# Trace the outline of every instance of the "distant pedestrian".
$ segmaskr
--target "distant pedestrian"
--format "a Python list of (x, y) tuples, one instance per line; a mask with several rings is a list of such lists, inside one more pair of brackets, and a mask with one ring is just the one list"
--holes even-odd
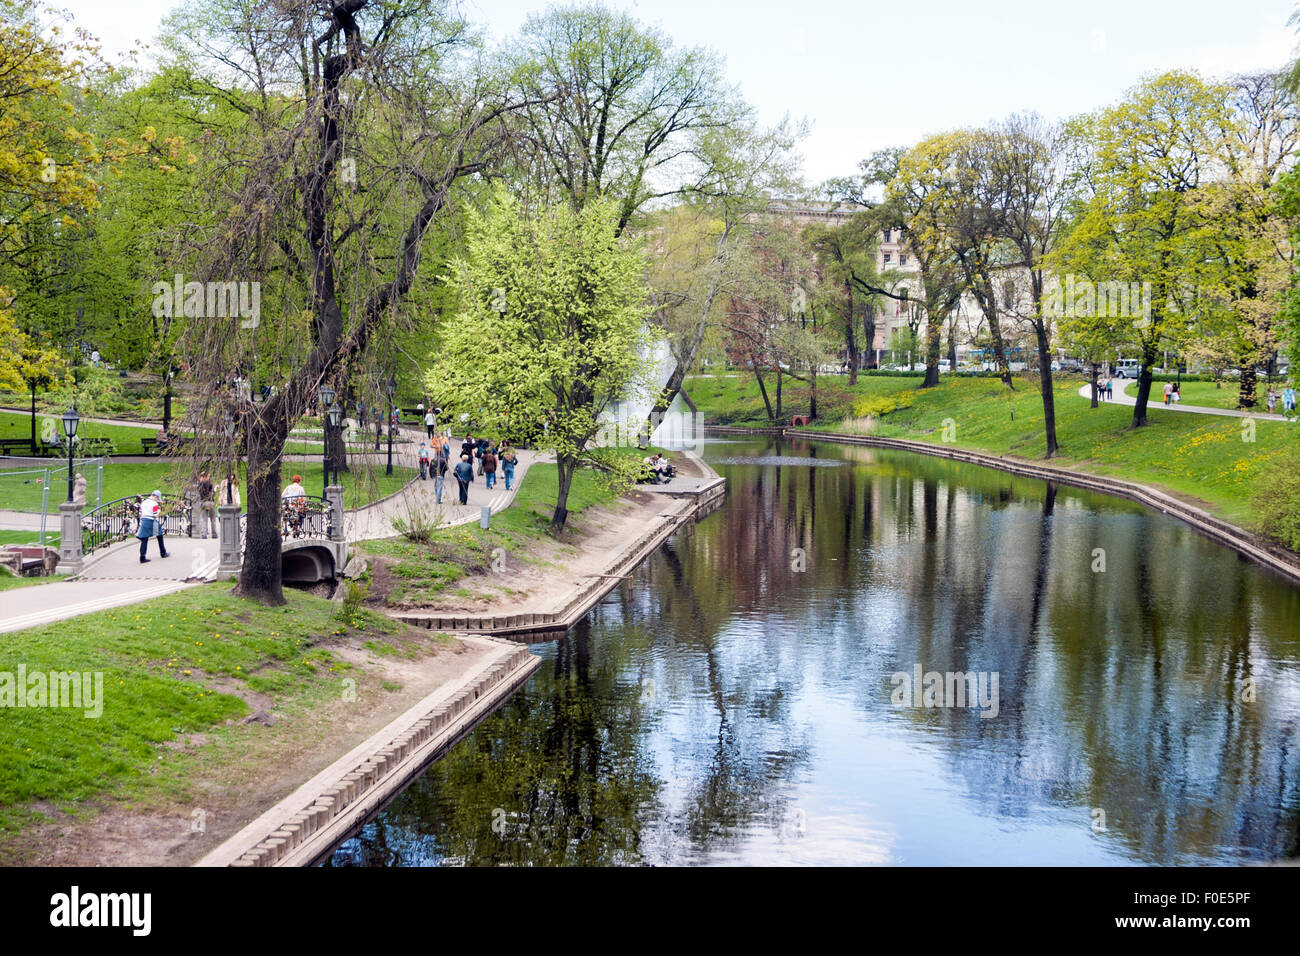
[(478, 474), (483, 475), (483, 458), (486, 453), (489, 446), (489, 440), (485, 437), (481, 437), (477, 439), (475, 451), (475, 457), (478, 462)]
[(1173, 404), (1177, 404), (1181, 402), (1181, 396), (1180, 385), (1179, 383), (1175, 383), (1172, 390), (1171, 396)]
[(152, 538), (157, 538), (160, 557), (165, 558), (169, 556), (165, 547), (161, 509), (161, 490), (156, 490), (142, 500), (140, 507), (140, 521), (136, 536), (140, 541), (139, 563), (146, 563), (150, 560), (147, 556), (147, 543)]
[(435, 417), (433, 411), (429, 410), (424, 417), (424, 422), (426, 427), (427, 437), (432, 440), (435, 436), (434, 434), (435, 424)]
[(468, 504), (468, 487), (474, 476), (474, 469), (467, 455), (462, 455), (460, 461), (455, 467), (454, 471), (459, 487), (459, 502), (463, 505)]
[(422, 441), (418, 451), (418, 457), (420, 473), (420, 479), (425, 480), (429, 471), (430, 459), (430, 451), (426, 443)]
[(1295, 413), (1297, 403), (1296, 392), (1293, 386), (1289, 385), (1283, 392), (1283, 397), (1284, 411), (1289, 414)]
[(1173, 387), (1171, 382), (1165, 382), (1163, 388), (1163, 401), (1166, 406), (1171, 403), (1171, 398)]
[(197, 488), (199, 519), (201, 533), (198, 537), (206, 539), (209, 535), (214, 538), (218, 538), (218, 531), (215, 500), (215, 489), (209, 473), (205, 471), (199, 475)]
[(517, 455), (512, 447), (507, 443), (502, 445), (501, 456), (501, 465), (504, 478), (505, 490), (510, 491), (512, 488), (515, 469), (518, 460)]
[(449, 469), (448, 455), (445, 446), (435, 456), (432, 466), (436, 503), (441, 505), (446, 473)]
[(222, 485), (221, 499), (220, 503), (224, 506), (241, 506), (239, 482), (233, 470), (228, 470), (227, 476)]
[(493, 447), (489, 447), (484, 452), (482, 459), (482, 469), (485, 479), (485, 487), (491, 490), (495, 485), (498, 459)]
[(1106, 384), (1106, 396), (1108, 401), (1113, 399), (1113, 381), (1108, 377)]
[(1275, 414), (1278, 398), (1276, 391), (1271, 387), (1270, 387), (1267, 394), (1267, 409), (1269, 414)]

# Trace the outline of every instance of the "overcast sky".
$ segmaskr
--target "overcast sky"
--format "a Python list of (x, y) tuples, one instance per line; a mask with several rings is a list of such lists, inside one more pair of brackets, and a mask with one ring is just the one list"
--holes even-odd
[[(1293, 55), (1297, 34), (1286, 24), (1297, 0), (1091, 0), (1000, 0), (991, 4), (954, 0), (736, 0), (615, 0), (609, 3), (663, 29), (680, 45), (707, 45), (725, 56), (728, 77), (769, 122), (789, 115), (811, 119), (814, 128), (803, 149), (809, 182), (852, 172), (858, 160), (877, 148), (909, 144), (928, 133), (997, 119), (1017, 111), (1034, 111), (1053, 119), (1111, 104), (1146, 73), (1175, 67), (1196, 69), (1210, 77), (1279, 67)], [(136, 39), (151, 40), (172, 0), (54, 0), (103, 41), (109, 55), (124, 53)], [(500, 39), (514, 34), (528, 14), (548, 5), (536, 0), (463, 0), (468, 14)]]

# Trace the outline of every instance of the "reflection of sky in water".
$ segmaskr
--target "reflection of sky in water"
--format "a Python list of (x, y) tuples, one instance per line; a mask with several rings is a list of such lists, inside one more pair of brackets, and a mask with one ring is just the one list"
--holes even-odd
[[(646, 862), (656, 864), (1114, 864), (1270, 860), (1294, 854), (1300, 806), (1294, 740), (1300, 712), (1300, 593), (1173, 521), (1123, 503), (942, 461), (819, 446), (817, 458), (853, 461), (854, 468), (731, 466), (728, 506), (661, 550), (564, 642), (535, 648), (547, 661), (522, 692), (339, 852), (335, 862), (412, 863)], [(971, 708), (895, 708), (890, 675), (919, 663), (925, 670), (998, 672), (999, 716), (985, 721)], [(566, 856), (566, 837), (546, 834), (513, 846), (492, 835), (484, 819), (497, 803), (563, 811), (556, 823), (595, 857)], [(730, 443), (709, 457), (811, 457), (806, 446)], [(519, 747), (549, 754), (512, 777), (502, 763)], [(806, 550), (808, 571), (794, 574), (789, 558), (794, 547)], [(1106, 551), (1106, 572), (1091, 570), (1097, 547)], [(1239, 690), (1248, 678), (1258, 700), (1243, 704)], [(1105, 813), (1105, 832), (1094, 832), (1096, 809)]]

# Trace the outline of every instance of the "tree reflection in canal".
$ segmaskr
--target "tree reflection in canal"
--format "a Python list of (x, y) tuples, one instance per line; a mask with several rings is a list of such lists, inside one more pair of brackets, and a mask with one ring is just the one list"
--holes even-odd
[[(517, 696), (334, 855), (334, 865), (800, 862), (993, 863), (1163, 863), (1284, 859), (1296, 855), (1299, 828), (1295, 731), (1300, 709), (1300, 593), (1172, 520), (1128, 503), (943, 460), (859, 448), (772, 442), (723, 445), (717, 457), (789, 456), (803, 463), (719, 465), (729, 479), (728, 506), (673, 539), (564, 640), (540, 649), (548, 663)], [(892, 674), (924, 670), (997, 672), (1001, 699), (996, 719), (967, 708), (896, 708), (890, 700)]]

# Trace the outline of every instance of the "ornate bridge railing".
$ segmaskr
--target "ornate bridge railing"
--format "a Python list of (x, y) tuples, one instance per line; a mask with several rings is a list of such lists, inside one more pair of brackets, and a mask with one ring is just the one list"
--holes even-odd
[[(130, 496), (108, 502), (82, 515), (82, 553), (86, 554), (134, 536), (139, 528), (141, 503), (145, 496)], [(186, 497), (164, 494), (160, 502), (164, 536), (193, 536), (193, 520), (191, 503)]]
[(299, 496), (281, 499), (281, 532), (283, 541), (310, 537), (315, 538), (331, 538), (333, 531), (332, 512), (328, 500), (319, 496)]

